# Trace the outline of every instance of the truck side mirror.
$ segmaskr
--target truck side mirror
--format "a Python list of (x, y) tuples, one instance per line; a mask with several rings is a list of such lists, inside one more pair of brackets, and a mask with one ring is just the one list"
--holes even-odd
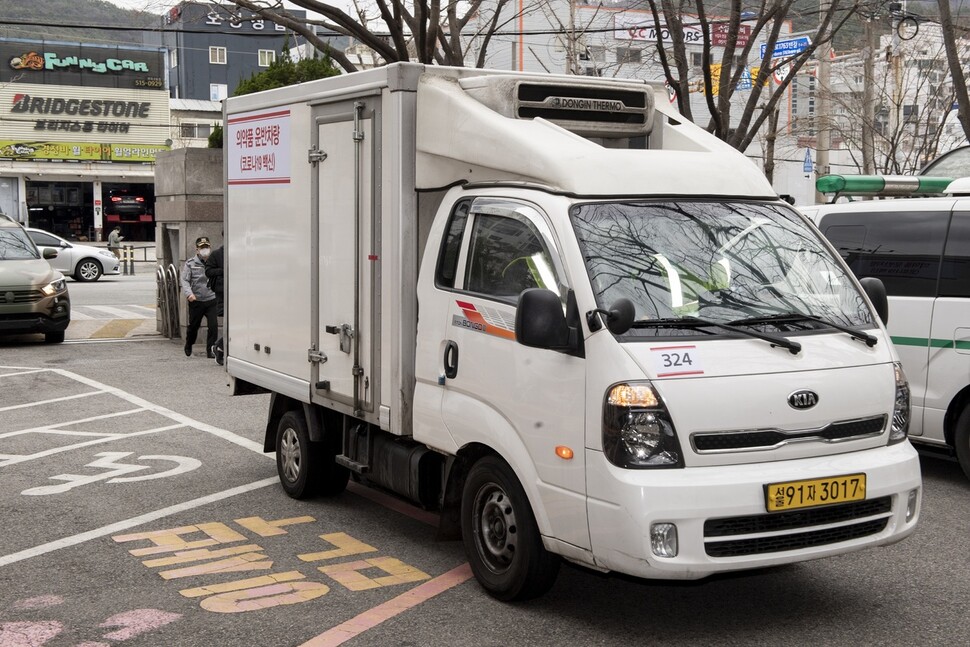
[(550, 290), (541, 288), (530, 288), (521, 292), (518, 302), (515, 321), (515, 331), (516, 341), (524, 346), (549, 349), (568, 349), (570, 345), (570, 334), (560, 297)]
[(42, 251), (42, 255), (45, 260), (49, 260), (58, 257), (58, 250), (51, 248), (46, 248)]
[(601, 315), (605, 318), (607, 328), (615, 335), (622, 335), (631, 328), (636, 316), (635, 307), (632, 301), (626, 298), (620, 298), (615, 301), (609, 310), (597, 309), (591, 310), (586, 314), (587, 323), (592, 333), (603, 327), (596, 315)]
[(884, 284), (880, 279), (873, 277), (860, 278), (860, 283), (867, 296), (872, 303), (884, 325), (888, 325), (889, 317), (889, 307), (887, 293)]

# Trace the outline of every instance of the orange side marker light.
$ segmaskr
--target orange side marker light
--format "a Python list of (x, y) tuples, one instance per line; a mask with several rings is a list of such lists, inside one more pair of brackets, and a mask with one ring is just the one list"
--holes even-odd
[(573, 458), (574, 454), (573, 450), (571, 448), (564, 446), (556, 446), (555, 451), (556, 455), (562, 459), (569, 460)]

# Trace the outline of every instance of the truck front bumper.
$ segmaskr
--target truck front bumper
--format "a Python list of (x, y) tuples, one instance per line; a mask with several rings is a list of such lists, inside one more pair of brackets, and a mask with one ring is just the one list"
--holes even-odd
[[(698, 579), (720, 572), (757, 568), (809, 560), (897, 542), (913, 532), (918, 520), (921, 495), (921, 480), (918, 456), (908, 441), (892, 446), (831, 456), (747, 465), (656, 470), (632, 470), (618, 468), (609, 463), (601, 452), (587, 450), (589, 489), (588, 507), (593, 556), (598, 567), (646, 578)], [(766, 511), (765, 485), (770, 484), (863, 473), (867, 476), (865, 501), (770, 513)], [(655, 524), (674, 524), (677, 536), (677, 556), (658, 556), (651, 546), (651, 530)]]

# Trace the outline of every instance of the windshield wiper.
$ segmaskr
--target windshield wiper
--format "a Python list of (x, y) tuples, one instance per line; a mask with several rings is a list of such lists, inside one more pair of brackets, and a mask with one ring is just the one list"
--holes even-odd
[(794, 323), (807, 321), (821, 324), (843, 332), (858, 340), (862, 341), (869, 347), (876, 346), (878, 338), (870, 334), (817, 317), (796, 312), (788, 312), (774, 315), (746, 318), (730, 322), (731, 325), (747, 325), (763, 323)]
[(784, 337), (761, 333), (727, 324), (693, 317), (682, 317), (634, 321), (632, 328), (664, 327), (692, 329), (693, 328), (714, 327), (730, 331), (741, 335), (766, 341), (772, 345), (785, 348), (792, 354), (798, 354), (801, 349), (801, 344), (790, 340)]

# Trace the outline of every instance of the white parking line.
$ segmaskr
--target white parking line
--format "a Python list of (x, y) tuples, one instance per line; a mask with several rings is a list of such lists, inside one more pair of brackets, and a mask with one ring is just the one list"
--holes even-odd
[[(68, 378), (96, 389), (102, 392), (114, 395), (138, 407), (140, 409), (80, 420), (69, 423), (62, 423), (56, 426), (62, 426), (101, 419), (142, 410), (156, 413), (172, 420), (210, 434), (264, 456), (263, 445), (228, 431), (196, 420), (128, 393), (122, 390), (97, 381), (63, 369), (27, 369), (31, 372), (49, 371)], [(7, 368), (26, 368), (24, 367), (6, 367), (0, 366), (0, 370)], [(37, 427), (39, 431), (49, 427)]]
[(136, 432), (124, 434), (101, 434), (102, 437), (87, 441), (50, 449), (32, 454), (16, 456), (10, 458), (0, 463), (0, 467), (5, 467), (11, 465), (18, 464), (81, 448), (112, 441), (146, 435), (181, 428), (187, 426), (182, 424), (175, 424)]
[[(113, 387), (63, 369), (29, 369), (25, 367), (10, 367), (0, 366), (0, 370), (9, 369), (23, 370), (24, 374), (49, 371), (96, 389), (100, 392), (112, 394), (134, 405), (137, 409), (90, 418), (84, 420), (98, 420), (141, 411), (150, 411), (170, 419), (176, 424), (149, 430), (124, 434), (113, 434), (66, 447), (57, 448), (27, 456), (0, 455), (0, 466), (21, 462), (84, 446), (182, 427), (190, 427), (212, 435), (271, 459), (275, 460), (274, 456), (264, 453), (261, 444), (220, 428), (206, 424)], [(278, 483), (278, 477), (274, 476), (247, 484), (163, 508), (91, 530), (43, 544), (0, 557), (0, 567), (82, 543), (131, 528), (188, 510)], [(0, 438), (30, 431), (45, 433), (64, 433), (48, 426), (2, 434)], [(57, 425), (77, 424), (83, 420)]]
[[(136, 408), (123, 411), (67, 421), (51, 425), (46, 425), (9, 432), (0, 435), (1, 438), (29, 433), (46, 432), (56, 430), (60, 427), (69, 426), (98, 421), (131, 414), (144, 412), (145, 408)], [(105, 434), (109, 436), (114, 434)]]
[(8, 411), (16, 409), (27, 408), (34, 406), (41, 406), (56, 402), (88, 397), (101, 394), (103, 392), (97, 391), (93, 391), (91, 392), (83, 393), (40, 401), (25, 403), (3, 407), (0, 407), (0, 412)]
[(22, 367), (2, 366), (0, 369), (9, 369), (14, 370), (17, 372), (0, 374), (0, 378), (18, 376), (43, 372), (49, 369), (41, 369)]
[(76, 545), (169, 516), (277, 483), (279, 478), (274, 476), (265, 479), (167, 507), (88, 531), (60, 539), (4, 556), (0, 556), (0, 567), (5, 566), (64, 548)]

